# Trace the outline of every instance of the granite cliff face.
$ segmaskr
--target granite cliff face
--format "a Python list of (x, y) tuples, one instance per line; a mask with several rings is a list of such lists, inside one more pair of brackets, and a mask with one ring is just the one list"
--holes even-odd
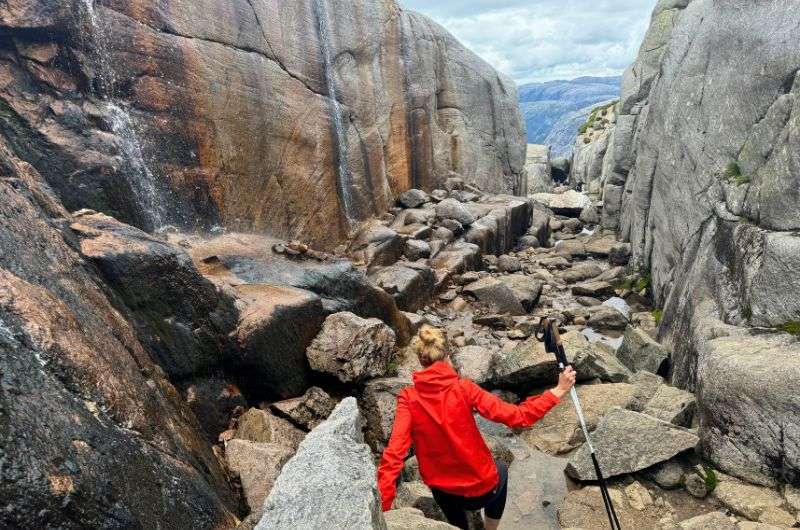
[(401, 10), (393, 0), (332, 2), (325, 0), (304, 0), (299, 2), (147, 0), (133, 2), (78, 0), (59, 3), (37, 0), (0, 6), (3, 27), (0, 96), (3, 135), (16, 155), (32, 164), (60, 196), (68, 210), (90, 207), (149, 230), (170, 224), (188, 228), (223, 227), (296, 237), (327, 245), (344, 238), (362, 220), (385, 211), (399, 193), (413, 187), (433, 190), (454, 171), (486, 191), (514, 193), (521, 187), (526, 143), (514, 84), (463, 47), (443, 29), (421, 15)]
[(677, 384), (697, 390), (701, 416), (701, 440), (706, 456), (726, 471), (755, 482), (797, 481), (800, 476), (800, 434), (794, 414), (800, 405), (790, 382), (800, 380), (797, 341), (788, 333), (800, 330), (800, 211), (800, 163), (798, 145), (800, 126), (800, 47), (795, 35), (800, 15), (793, 2), (749, 2), (741, 0), (660, 0), (653, 13), (652, 22), (636, 62), (625, 73), (617, 118), (606, 149), (594, 149), (604, 201), (603, 224), (631, 242), (635, 266), (651, 278), (654, 297), (665, 312), (659, 335), (673, 350), (673, 380)]

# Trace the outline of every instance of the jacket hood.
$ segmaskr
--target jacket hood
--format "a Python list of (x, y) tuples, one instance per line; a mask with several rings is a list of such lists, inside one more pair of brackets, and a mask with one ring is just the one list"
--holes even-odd
[(414, 384), (418, 392), (425, 394), (433, 394), (438, 393), (450, 387), (459, 381), (459, 377), (453, 368), (448, 362), (442, 361), (437, 361), (427, 368), (416, 372), (412, 375)]

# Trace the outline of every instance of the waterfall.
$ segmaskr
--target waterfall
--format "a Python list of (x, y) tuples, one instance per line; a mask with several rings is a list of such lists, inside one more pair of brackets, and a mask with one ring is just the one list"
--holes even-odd
[(337, 191), (346, 220), (351, 224), (357, 217), (354, 211), (353, 188), (353, 182), (348, 163), (347, 140), (344, 129), (341, 104), (337, 98), (337, 93), (334, 75), (334, 62), (331, 51), (332, 40), (329, 26), (330, 22), (325, 5), (326, 0), (315, 0), (313, 6), (317, 24), (317, 33), (322, 57), (324, 74), (330, 109), (333, 141), (336, 149)]
[(116, 84), (115, 71), (110, 61), (109, 42), (109, 35), (98, 19), (93, 0), (82, 0), (85, 20), (89, 22), (92, 57), (96, 72), (94, 81), (96, 93), (103, 102), (112, 132), (118, 140), (118, 149), (130, 171), (123, 171), (136, 203), (140, 210), (140, 218), (147, 226), (142, 227), (148, 230), (157, 230), (163, 226), (166, 215), (166, 210), (156, 185), (156, 179), (144, 156), (141, 141), (133, 118), (125, 107), (115, 102), (114, 92)]

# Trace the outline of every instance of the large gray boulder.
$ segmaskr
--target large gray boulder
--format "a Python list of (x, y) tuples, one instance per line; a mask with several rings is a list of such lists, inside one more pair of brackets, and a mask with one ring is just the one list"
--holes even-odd
[(397, 397), (402, 389), (412, 384), (410, 379), (401, 377), (375, 379), (368, 382), (365, 386), (360, 403), (366, 422), (365, 436), (368, 444), (378, 453), (382, 452), (391, 434), (396, 411)]
[[(699, 440), (696, 434), (690, 431), (641, 413), (620, 409), (615, 409), (605, 415), (600, 422), (592, 437), (598, 459), (604, 474), (607, 478), (639, 471), (667, 460), (678, 454), (695, 447)], [(589, 453), (588, 445), (584, 444), (571, 457), (566, 469), (568, 475), (577, 480), (584, 481), (596, 480), (595, 471)]]
[(295, 452), (291, 448), (275, 443), (261, 443), (240, 439), (234, 439), (227, 442), (225, 446), (225, 455), (229, 470), (233, 472), (239, 478), (246, 501), (251, 511), (260, 510), (266, 497), (272, 488), (283, 466)]
[(800, 479), (800, 425), (797, 420), (797, 412), (800, 408), (800, 394), (795, 390), (800, 379), (800, 343), (790, 335), (761, 333), (717, 338), (703, 344), (699, 353), (706, 361), (699, 377), (697, 398), (700, 423), (701, 445), (704, 455), (723, 471), (756, 484), (770, 485), (779, 480), (792, 483)]
[(286, 463), (264, 504), (262, 518), (256, 526), (257, 530), (289, 529), (316, 530), (321, 528), (345, 530), (386, 530), (386, 524), (381, 509), (381, 503), (376, 481), (376, 471), (369, 448), (364, 442), (362, 432), (362, 421), (355, 398), (348, 397), (339, 404), (328, 419), (309, 433), (294, 457)]
[(404, 311), (414, 312), (427, 305), (436, 290), (436, 279), (434, 271), (428, 266), (418, 263), (398, 263), (390, 266), (374, 270), (369, 275), (369, 279), (393, 297), (398, 307)]
[(459, 222), (461, 225), (466, 226), (472, 225), (475, 221), (474, 215), (466, 208), (464, 204), (454, 199), (446, 199), (436, 205), (435, 209), (437, 217), (443, 220), (450, 219)]
[(273, 403), (270, 406), (273, 412), (279, 416), (285, 418), (301, 429), (310, 430), (314, 428), (327, 418), (336, 406), (336, 402), (323, 390), (317, 387), (310, 387), (303, 396)]
[(464, 292), (475, 297), (479, 301), (487, 305), (495, 311), (516, 316), (528, 314), (527, 312), (511, 288), (506, 283), (494, 278), (488, 277), (472, 283), (464, 287)]
[(619, 359), (625, 366), (634, 371), (645, 370), (655, 374), (666, 375), (668, 369), (669, 351), (655, 340), (646, 332), (640, 328), (630, 325), (625, 330), (622, 343), (616, 354)]
[(575, 218), (579, 217), (583, 210), (591, 206), (591, 200), (585, 195), (574, 190), (569, 190), (561, 194), (552, 193), (537, 193), (532, 195), (533, 199), (538, 203), (548, 208), (557, 214)]
[(327, 317), (321, 331), (307, 349), (306, 355), (313, 370), (331, 375), (344, 383), (356, 383), (368, 378), (384, 375), (393, 357), (396, 341), (395, 333), (388, 326), (378, 319), (363, 319), (349, 312), (341, 312)]

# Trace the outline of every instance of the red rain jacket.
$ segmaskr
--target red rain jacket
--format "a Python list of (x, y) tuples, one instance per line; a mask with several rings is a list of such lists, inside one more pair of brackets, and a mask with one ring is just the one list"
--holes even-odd
[(462, 497), (476, 497), (484, 495), (496, 486), (499, 479), (493, 457), (479, 431), (473, 415), (474, 410), (487, 419), (515, 428), (529, 427), (548, 413), (560, 400), (550, 391), (528, 399), (518, 406), (507, 403), (467, 379), (460, 379), (449, 363), (439, 361), (413, 375), (414, 385), (403, 389), (398, 396), (395, 420), (391, 437), (382, 457), (378, 472), (378, 480), (384, 512), (390, 510), (396, 494), (396, 482), (413, 441), (422, 479), (429, 487)]

